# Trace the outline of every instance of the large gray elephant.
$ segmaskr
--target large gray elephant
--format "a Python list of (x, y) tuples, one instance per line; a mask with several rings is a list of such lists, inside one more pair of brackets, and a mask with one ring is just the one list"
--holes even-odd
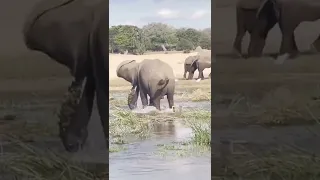
[[(235, 55), (239, 57), (243, 57), (242, 50), (242, 40), (247, 31), (250, 35), (250, 41), (248, 49), (248, 57), (260, 57), (263, 51), (268, 33), (274, 26), (278, 22), (278, 18), (276, 13), (274, 13), (274, 9), (270, 9), (270, 11), (261, 11), (258, 18), (257, 14), (259, 10), (264, 2), (264, 0), (238, 0), (236, 6), (236, 22), (237, 32), (234, 40), (233, 47), (233, 51)], [(271, 4), (265, 4), (269, 7)]]
[[(307, 21), (311, 22), (320, 19), (320, 5), (319, 1), (315, 0), (264, 0), (264, 1), (258, 11), (257, 16), (261, 16), (261, 14), (268, 13), (272, 13), (279, 14), (279, 26), (282, 33), (282, 37), (278, 60), (282, 61), (290, 57), (290, 56), (294, 56), (298, 53), (298, 49), (295, 40), (294, 32), (295, 30), (301, 22)], [(320, 35), (312, 44), (311, 47), (319, 52), (320, 48)]]
[[(198, 79), (204, 79), (203, 71), (207, 68), (211, 68), (211, 60), (212, 62), (211, 55), (211, 51), (209, 50), (203, 50), (194, 56), (190, 56), (186, 58), (184, 65), (184, 78), (186, 78), (186, 74), (188, 71), (188, 77), (187, 79), (189, 80), (193, 78), (195, 70), (199, 70), (199, 74)], [(211, 77), (211, 73), (210, 72), (209, 77)]]
[(169, 108), (173, 108), (174, 104), (175, 81), (175, 77), (172, 68), (166, 63), (158, 59), (146, 59), (139, 63), (134, 60), (129, 60), (121, 62), (118, 66), (116, 72), (117, 72), (117, 76), (122, 78), (131, 83), (133, 89), (135, 89), (135, 93), (131, 100), (128, 101), (129, 108), (132, 109), (136, 108), (137, 100), (140, 92), (140, 97), (144, 109), (148, 104), (147, 94), (150, 98), (149, 103), (150, 106), (155, 106), (160, 111), (160, 101), (162, 97), (166, 95), (169, 103)]
[(79, 102), (75, 107), (74, 112), (70, 118), (70, 121), (64, 125), (60, 124), (60, 137), (66, 150), (70, 152), (76, 152), (85, 142), (87, 138), (87, 127), (92, 111), (95, 94), (97, 95), (97, 105), (106, 141), (108, 140), (108, 122), (109, 116), (106, 110), (108, 107), (108, 81), (107, 77), (108, 71), (108, 29), (109, 5), (107, 1), (101, 0), (96, 1), (84, 0), (45, 0), (36, 5), (27, 18), (23, 28), (24, 42), (29, 49), (45, 53), (57, 62), (67, 67), (70, 71), (75, 80), (70, 87), (81, 87), (83, 81), (86, 79), (85, 87)]

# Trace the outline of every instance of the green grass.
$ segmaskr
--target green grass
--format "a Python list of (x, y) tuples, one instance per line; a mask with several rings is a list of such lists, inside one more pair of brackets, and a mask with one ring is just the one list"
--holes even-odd
[(150, 126), (149, 122), (152, 120), (146, 118), (148, 117), (146, 116), (136, 114), (131, 111), (117, 108), (112, 115), (115, 119), (111, 121), (109, 121), (109, 134), (114, 138), (124, 138), (128, 136), (134, 135), (141, 138), (144, 138), (148, 136), (150, 132)]
[(186, 123), (187, 126), (191, 128), (194, 134), (192, 139), (192, 143), (202, 146), (210, 146), (211, 140), (211, 113), (210, 111), (202, 110), (191, 110), (193, 111), (188, 111), (182, 114), (178, 115), (178, 117), (182, 118)]

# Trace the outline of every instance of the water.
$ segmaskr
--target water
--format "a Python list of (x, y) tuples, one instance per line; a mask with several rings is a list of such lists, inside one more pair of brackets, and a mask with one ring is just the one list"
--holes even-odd
[(192, 130), (180, 124), (170, 124), (160, 125), (154, 129), (156, 129), (153, 137), (147, 140), (131, 143), (127, 146), (127, 150), (110, 154), (109, 161), (109, 165), (110, 179), (123, 180), (136, 179), (143, 180), (151, 178), (157, 180), (181, 178), (187, 180), (193, 180), (199, 178), (204, 180), (206, 179), (210, 179), (211, 158), (209, 153), (199, 157), (194, 157), (190, 156), (184, 157), (177, 157), (177, 155), (168, 155), (162, 156), (158, 154), (160, 144), (172, 144), (172, 142), (177, 142), (186, 140), (190, 138), (192, 134)]
[[(175, 153), (163, 155), (165, 156), (160, 155), (160, 149), (159, 145), (170, 145), (175, 144), (172, 142), (184, 142), (192, 137), (192, 130), (177, 122), (168, 122), (161, 124), (156, 124), (154, 127), (154, 131), (152, 136), (146, 140), (136, 141), (125, 145), (126, 149), (118, 152), (112, 153), (109, 156), (109, 170), (110, 174), (109, 178), (112, 180), (129, 180), (136, 179), (143, 180), (152, 179), (156, 180), (171, 179), (175, 179), (194, 180), (198, 179), (205, 180), (211, 178), (211, 161), (210, 152), (197, 156), (188, 156), (178, 157), (179, 150)], [(210, 111), (211, 109), (211, 102), (205, 102), (197, 103), (191, 102), (176, 102), (175, 106), (183, 111), (189, 109), (201, 108)], [(144, 109), (141, 109), (141, 102), (138, 101), (138, 108), (132, 111), (136, 113), (149, 113), (157, 110), (153, 107), (148, 107)], [(173, 113), (171, 109), (168, 109), (168, 104), (166, 98), (161, 101), (162, 111), (158, 113)], [(123, 108), (128, 109), (128, 107), (124, 107)]]
[[(210, 174), (211, 162), (210, 153), (199, 156), (193, 156), (179, 157), (173, 154), (161, 156), (159, 152), (161, 148), (158, 146), (164, 144), (168, 145), (179, 141), (183, 142), (187, 140), (191, 137), (192, 133), (191, 129), (187, 128), (182, 124), (176, 123), (172, 123), (160, 124), (156, 126), (152, 137), (146, 140), (132, 142), (125, 145), (126, 149), (119, 152), (109, 154), (105, 147), (105, 142), (98, 114), (95, 108), (89, 123), (89, 136), (86, 145), (82, 151), (73, 154), (67, 153), (69, 158), (79, 161), (97, 164), (109, 164), (110, 179), (123, 180), (130, 179), (137, 179), (142, 180), (147, 179), (167, 179), (182, 178), (186, 180), (201, 179), (205, 180), (210, 178)], [(57, 123), (57, 118), (55, 113), (60, 104), (59, 100), (49, 100), (42, 102), (30, 105), (24, 105), (19, 108), (15, 107), (15, 112), (18, 116), (16, 121), (20, 121), (51, 123)], [(57, 136), (50, 138), (38, 136), (34, 138), (35, 142), (30, 144), (42, 148), (46, 147), (62, 154), (66, 153)], [(203, 102), (199, 103), (189, 102), (176, 102), (176, 107), (182, 107), (182, 112), (185, 110), (199, 108), (210, 111), (211, 107), (210, 102)], [(163, 109), (162, 113), (172, 113), (168, 108), (167, 99), (162, 100)], [(147, 113), (156, 109), (152, 107), (148, 107), (144, 111), (140, 109), (135, 110), (136, 113)], [(10, 152), (10, 147), (3, 149)], [(128, 109), (127, 105), (124, 109)]]

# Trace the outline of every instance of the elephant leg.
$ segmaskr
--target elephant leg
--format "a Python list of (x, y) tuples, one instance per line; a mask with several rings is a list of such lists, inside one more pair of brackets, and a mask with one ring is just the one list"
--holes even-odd
[(142, 103), (143, 109), (148, 105), (147, 92), (146, 94), (144, 89), (141, 89), (140, 92), (140, 96)]
[(310, 48), (312, 52), (316, 52), (314, 53), (320, 52), (320, 35), (319, 35), (316, 40), (312, 43)]
[(167, 97), (170, 110), (174, 105), (174, 92), (173, 91), (169, 91), (167, 94)]
[(278, 64), (282, 64), (286, 60), (292, 56), (296, 54), (297, 54), (297, 49), (295, 50), (296, 45), (295, 44), (294, 33), (292, 32), (285, 32), (287, 33), (283, 33), (282, 41), (279, 55), (275, 63)]
[[(188, 80), (193, 79), (194, 73), (196, 70), (197, 69), (195, 65), (191, 66), (190, 65), (189, 73)], [(195, 63), (194, 62), (194, 64), (195, 64)]]
[(153, 98), (154, 105), (156, 108), (156, 109), (160, 111), (161, 110), (160, 107), (160, 96), (159, 96), (155, 98)]
[(149, 100), (149, 106), (154, 106), (154, 103), (151, 97)]
[(245, 24), (245, 19), (243, 10), (239, 8), (237, 8), (236, 11), (236, 19), (237, 31), (236, 36), (234, 40), (233, 47), (233, 52), (236, 56), (241, 57), (242, 57), (242, 40), (245, 35), (245, 34), (247, 30)]
[[(67, 151), (72, 152), (76, 152), (82, 147), (86, 140), (88, 135), (87, 128), (88, 123), (90, 119), (92, 112), (95, 93), (95, 89), (94, 80), (92, 76), (88, 76), (86, 81), (85, 88), (79, 103), (76, 107), (75, 113), (71, 116), (70, 124), (66, 126), (59, 123), (60, 125), (60, 136), (62, 140), (64, 146)], [(62, 117), (60, 115), (60, 121), (62, 121)], [(65, 126), (65, 130), (63, 130), (63, 126)], [(63, 107), (62, 110), (63, 111)]]
[(186, 64), (184, 64), (184, 73), (183, 78), (186, 79), (186, 75), (189, 69), (190, 69), (190, 65)]
[(198, 79), (204, 80), (203, 69), (198, 69), (199, 73)]

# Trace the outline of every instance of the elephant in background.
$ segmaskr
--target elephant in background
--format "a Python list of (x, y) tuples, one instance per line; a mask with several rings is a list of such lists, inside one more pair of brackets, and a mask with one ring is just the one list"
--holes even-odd
[(132, 87), (131, 92), (128, 99), (128, 105), (131, 110), (137, 107), (137, 100), (140, 92), (140, 97), (144, 109), (148, 104), (147, 94), (150, 97), (149, 102), (149, 106), (155, 106), (160, 111), (160, 101), (162, 97), (166, 95), (169, 103), (169, 108), (173, 108), (174, 104), (175, 81), (175, 77), (172, 68), (166, 63), (158, 59), (146, 59), (139, 63), (134, 60), (128, 60), (121, 62), (118, 66), (116, 71), (118, 77), (122, 78), (131, 83)]
[(184, 74), (183, 76), (186, 80), (186, 75), (188, 72), (188, 77), (187, 79), (189, 80), (193, 78), (194, 74), (194, 73), (197, 69), (197, 67), (196, 60), (197, 62), (199, 58), (198, 55), (194, 55), (196, 56), (190, 56), (185, 59), (184, 66)]
[[(305, 21), (312, 22), (320, 19), (320, 5), (319, 1), (315, 0), (265, 0), (262, 4), (257, 13), (257, 16), (260, 17), (264, 14), (276, 14), (274, 15), (280, 14), (279, 19), (279, 26), (282, 33), (282, 37), (280, 49), (279, 54), (277, 61), (281, 63), (288, 58), (294, 56), (298, 54), (298, 49), (295, 41), (295, 37), (294, 32), (300, 23)], [(312, 44), (310, 48), (318, 52), (320, 51), (320, 35)], [(270, 23), (270, 20), (267, 21)]]
[[(211, 50), (203, 50), (194, 56), (190, 56), (186, 58), (184, 65), (184, 78), (186, 78), (186, 74), (188, 71), (188, 77), (187, 79), (189, 80), (193, 78), (195, 70), (199, 70), (199, 74), (198, 79), (204, 80), (203, 70), (207, 68), (211, 68)], [(209, 77), (211, 77), (211, 73), (210, 72)]]
[[(262, 55), (265, 44), (266, 39), (269, 32), (274, 26), (278, 22), (278, 17), (276, 13), (275, 14), (275, 9), (270, 9), (270, 11), (260, 10), (264, 0), (238, 0), (236, 6), (236, 24), (237, 30), (233, 45), (233, 53), (238, 57), (243, 57), (242, 50), (242, 40), (247, 31), (250, 35), (250, 41), (247, 53), (248, 53), (248, 57), (259, 57)], [(267, 4), (265, 5), (269, 8), (273, 5)], [(259, 10), (260, 14), (258, 15)]]
[[(90, 1), (69, 0), (65, 1), (59, 0), (44, 0), (35, 5), (35, 6), (27, 18), (23, 27), (23, 32), (24, 42), (28, 49), (41, 52), (47, 55), (57, 62), (63, 65), (69, 69), (74, 79), (68, 90), (72, 97), (67, 100), (67, 104), (63, 103), (61, 112), (65, 112), (64, 108), (68, 106), (72, 109), (63, 121), (60, 117), (59, 128), (59, 135), (66, 150), (70, 152), (75, 152), (79, 150), (87, 140), (87, 126), (91, 116), (92, 112), (95, 95), (97, 96), (97, 106), (106, 141), (107, 149), (109, 144), (107, 141), (109, 139), (108, 124), (109, 115), (106, 109), (108, 106), (108, 80), (106, 75), (108, 72), (108, 64), (107, 60), (109, 55), (108, 50), (108, 23), (109, 6), (108, 2), (102, 0), (88, 3)], [(78, 88), (82, 89), (82, 82), (86, 79), (84, 90), (80, 94)]]

